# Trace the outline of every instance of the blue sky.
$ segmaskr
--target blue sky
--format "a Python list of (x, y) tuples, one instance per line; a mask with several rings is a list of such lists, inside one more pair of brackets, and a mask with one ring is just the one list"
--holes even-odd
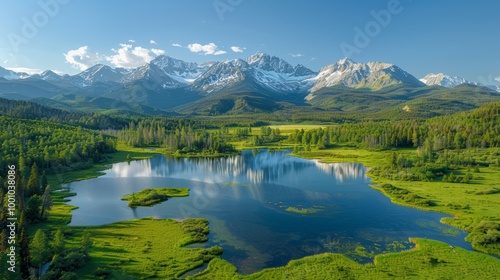
[(0, 66), (11, 68), (19, 67), (42, 70), (51, 69), (65, 73), (74, 74), (96, 63), (103, 63), (111, 66), (132, 67), (138, 66), (161, 54), (188, 61), (199, 62), (239, 58), (245, 58), (258, 51), (281, 57), (294, 65), (300, 63), (314, 70), (337, 61), (346, 56), (358, 62), (378, 61), (394, 63), (419, 78), (430, 72), (439, 72), (485, 83), (493, 83), (495, 78), (500, 76), (500, 1), (440, 1), (382, 0), (364, 1), (246, 0), (152, 0), (148, 1), (46, 0), (0, 0)]

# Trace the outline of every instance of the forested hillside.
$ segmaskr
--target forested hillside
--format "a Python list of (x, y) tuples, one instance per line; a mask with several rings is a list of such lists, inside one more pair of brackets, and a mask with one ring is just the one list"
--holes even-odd
[(299, 144), (311, 147), (341, 143), (354, 143), (362, 147), (382, 149), (408, 147), (423, 147), (428, 150), (455, 149), (477, 147), (500, 147), (500, 102), (489, 104), (477, 109), (448, 116), (438, 117), (426, 120), (375, 121), (364, 121), (353, 124), (347, 124), (320, 129), (306, 131), (298, 130), (289, 136), (289, 142)]
[(124, 126), (127, 122), (124, 118), (109, 116), (97, 113), (88, 113), (88, 114), (76, 111), (71, 112), (46, 106), (40, 105), (31, 101), (19, 101), (0, 98), (0, 115), (21, 119), (42, 120), (59, 123), (81, 126), (86, 128), (95, 129), (120, 128)]

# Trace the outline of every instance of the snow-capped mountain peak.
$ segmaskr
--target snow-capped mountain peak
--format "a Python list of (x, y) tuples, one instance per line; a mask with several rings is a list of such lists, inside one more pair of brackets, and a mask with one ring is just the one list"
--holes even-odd
[(169, 57), (170, 56), (160, 55), (150, 62), (157, 66), (162, 70), (169, 76), (179, 82), (185, 84), (191, 84), (208, 68), (205, 64), (199, 65), (196, 63), (187, 62)]
[(282, 59), (278, 57), (269, 55), (261, 52), (257, 52), (257, 53), (251, 56), (247, 59), (247, 63), (252, 66), (260, 69), (266, 71), (273, 71), (277, 73), (285, 73), (289, 74), (294, 72), (294, 68), (289, 63)]
[(30, 76), (29, 78), (34, 79), (38, 79), (48, 81), (58, 81), (62, 79), (62, 77), (54, 72), (50, 70), (47, 70), (39, 74), (35, 74)]
[(84, 82), (84, 86), (89, 86), (95, 83), (100, 82), (116, 82), (120, 80), (123, 76), (123, 74), (119, 73), (109, 66), (101, 64), (97, 64), (76, 75), (82, 78)]
[(427, 85), (439, 85), (445, 87), (453, 87), (457, 86), (461, 84), (469, 84), (478, 85), (478, 83), (476, 83), (466, 80), (463, 78), (446, 75), (442, 73), (434, 74), (435, 73), (431, 73), (420, 79), (420, 81), (421, 81)]
[(337, 62), (337, 64), (342, 65), (348, 64), (346, 65), (354, 64), (355, 62), (349, 58), (347, 57), (346, 57), (342, 59)]
[(344, 58), (334, 64), (322, 68), (316, 77), (314, 77), (315, 83), (309, 92), (314, 92), (322, 88), (340, 85), (353, 88), (367, 87), (376, 89), (395, 84), (406, 84), (414, 86), (423, 86), (424, 84), (410, 74), (395, 65), (386, 63), (377, 62), (357, 63), (347, 58)]
[(28, 77), (29, 75), (29, 74), (22, 72), (17, 72), (1, 67), (0, 68), (0, 77), (4, 78), (8, 80), (22, 79)]

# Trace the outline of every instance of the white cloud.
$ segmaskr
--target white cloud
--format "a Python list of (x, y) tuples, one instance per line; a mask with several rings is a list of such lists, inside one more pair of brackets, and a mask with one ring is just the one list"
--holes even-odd
[(500, 82), (500, 76), (498, 77), (497, 77), (494, 79), (498, 82)]
[(119, 50), (113, 49), (112, 50), (116, 54), (109, 56), (107, 56), (106, 59), (107, 60), (116, 67), (128, 68), (132, 68), (139, 67), (149, 62), (157, 56), (165, 53), (165, 50), (155, 49), (149, 49), (138, 46), (134, 47), (129, 44), (120, 44)]
[(157, 42), (153, 40), (150, 40), (150, 44), (154, 44), (157, 45)]
[(39, 74), (43, 72), (43, 70), (37, 69), (28, 68), (20, 67), (4, 67), (7, 69), (16, 72), (20, 73), (21, 72), (26, 73), (30, 75)]
[(243, 51), (247, 48), (242, 48), (237, 46), (233, 46), (232, 45), (231, 50), (236, 53), (240, 53), (245, 52)]
[(128, 41), (128, 42), (133, 43), (137, 42), (136, 41), (132, 39), (131, 39), (129, 40)]
[(165, 54), (165, 51), (160, 49), (156, 49), (152, 48), (151, 51), (152, 52), (157, 56)]
[(181, 47), (183, 46), (177, 43), (173, 43), (175, 44), (172, 44), (172, 46), (177, 47)]
[(298, 53), (296, 54), (288, 54), (291, 56), (295, 58), (302, 57), (305, 55)]
[(64, 54), (67, 63), (71, 63), (72, 67), (83, 71), (103, 60), (100, 54), (92, 52), (88, 46), (83, 46), (75, 50), (71, 50)]
[(192, 52), (199, 53), (202, 53), (206, 55), (221, 55), (226, 53), (226, 51), (220, 50), (219, 51), (218, 46), (213, 43), (210, 43), (206, 45), (203, 45), (196, 43), (192, 44), (190, 44), (186, 47)]
[(57, 70), (50, 70), (57, 74), (61, 76), (65, 75), (65, 73), (61, 71)]

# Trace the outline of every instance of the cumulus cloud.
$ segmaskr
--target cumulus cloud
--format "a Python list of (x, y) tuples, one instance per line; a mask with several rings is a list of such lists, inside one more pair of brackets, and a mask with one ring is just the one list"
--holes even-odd
[(160, 49), (153, 49), (155, 48), (151, 49), (151, 53), (152, 52), (157, 56), (165, 54), (165, 51)]
[(107, 56), (106, 59), (108, 61), (116, 67), (128, 68), (132, 68), (139, 67), (149, 62), (157, 56), (165, 53), (165, 50), (155, 49), (149, 49), (138, 46), (134, 47), (129, 44), (120, 44), (120, 48), (111, 50), (116, 54), (109, 56)]
[(131, 39), (129, 40), (128, 41), (128, 42), (133, 43), (137, 42), (136, 41), (132, 39)]
[(494, 79), (498, 82), (500, 82), (500, 76), (498, 77), (497, 77)]
[(302, 57), (305, 55), (298, 53), (296, 54), (288, 54), (291, 56), (295, 58)]
[(226, 51), (220, 50), (219, 51), (218, 46), (213, 43), (210, 43), (206, 45), (203, 45), (196, 43), (192, 44), (190, 44), (186, 47), (192, 52), (198, 53), (202, 53), (205, 55), (221, 55), (226, 53)]
[(83, 46), (77, 49), (68, 51), (66, 54), (64, 54), (67, 63), (71, 63), (72, 67), (83, 71), (103, 60), (102, 57), (99, 53), (92, 52), (88, 46)]
[(247, 48), (242, 48), (237, 46), (233, 46), (232, 45), (231, 50), (236, 53), (240, 53), (245, 52), (243, 51)]
[(177, 43), (173, 43), (172, 46), (177, 47), (181, 47), (183, 46)]
[(154, 44), (157, 45), (157, 42), (153, 40), (150, 40), (150, 44)]

